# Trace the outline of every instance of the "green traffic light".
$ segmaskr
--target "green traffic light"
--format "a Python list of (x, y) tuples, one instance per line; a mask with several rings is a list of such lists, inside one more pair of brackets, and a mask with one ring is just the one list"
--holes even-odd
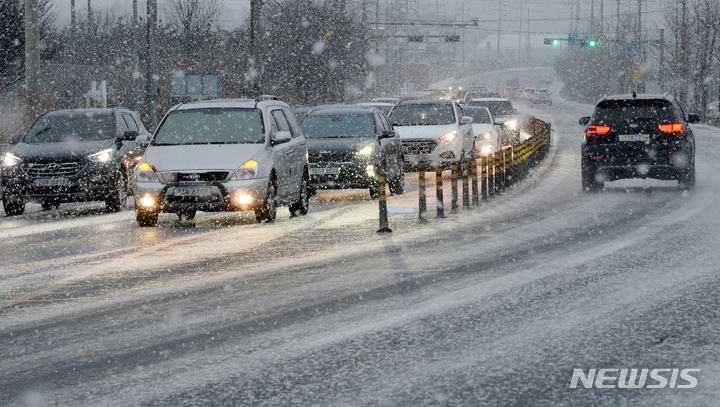
[(591, 40), (589, 43), (590, 48), (591, 47), (595, 47), (596, 46), (596, 42), (595, 40)]
[(557, 39), (553, 39), (552, 42), (553, 45), (557, 45), (559, 44), (559, 40)]

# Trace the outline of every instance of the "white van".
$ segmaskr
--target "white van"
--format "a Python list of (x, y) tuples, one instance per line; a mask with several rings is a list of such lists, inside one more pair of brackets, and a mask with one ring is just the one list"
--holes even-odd
[(146, 150), (135, 169), (133, 180), (137, 221), (140, 226), (154, 226), (161, 212), (176, 213), (182, 219), (192, 219), (197, 211), (233, 211), (254, 210), (258, 222), (271, 222), (275, 220), (277, 206), (289, 205), (292, 216), (307, 214), (309, 198), (308, 187), (307, 145), (290, 107), (272, 96), (255, 99), (202, 101), (174, 106), (164, 117), (151, 139), (138, 136), (138, 143), (147, 144)]

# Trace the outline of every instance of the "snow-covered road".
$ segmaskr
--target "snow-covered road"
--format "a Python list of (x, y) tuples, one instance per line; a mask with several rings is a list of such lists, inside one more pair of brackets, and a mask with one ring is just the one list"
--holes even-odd
[[(698, 187), (690, 193), (678, 193), (675, 182), (640, 180), (611, 182), (603, 193), (585, 194), (580, 191), (579, 153), (582, 134), (576, 119), (591, 112), (592, 107), (557, 100), (552, 107), (531, 110), (553, 124), (554, 147), (549, 158), (528, 181), (478, 208), (419, 226), (413, 214), (390, 216), (393, 235), (377, 236), (377, 204), (364, 200), (365, 192), (324, 195), (309, 216), (259, 226), (247, 216), (223, 214), (203, 217), (184, 225), (166, 218), (157, 229), (136, 228), (131, 210), (109, 215), (92, 206), (64, 209), (57, 213), (36, 212), (19, 218), (0, 218), (3, 247), (0, 268), (0, 405), (573, 405), (712, 405), (720, 394), (720, 218), (720, 132), (712, 127), (696, 126)], [(696, 389), (569, 389), (575, 368), (698, 368)], [(388, 199), (391, 206), (416, 206), (416, 192)]]

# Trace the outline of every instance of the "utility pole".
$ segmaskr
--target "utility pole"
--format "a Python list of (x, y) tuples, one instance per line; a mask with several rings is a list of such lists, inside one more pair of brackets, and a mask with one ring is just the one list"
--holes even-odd
[(604, 34), (604, 0), (600, 0), (600, 25), (598, 33), (603, 34)]
[[(689, 75), (688, 68), (688, 52), (680, 52), (680, 80), (681, 84), (680, 93), (680, 102), (685, 109), (687, 106), (687, 97), (688, 90), (687, 79)], [(687, 0), (682, 0), (681, 5), (681, 16), (680, 39), (680, 50), (688, 50), (688, 33), (687, 10)]]
[(665, 51), (664, 29), (660, 29), (660, 50), (659, 63), (658, 82), (660, 87), (660, 91), (663, 92), (665, 87), (664, 79)]
[(148, 52), (149, 58), (148, 69), (146, 77), (147, 89), (147, 98), (150, 120), (151, 131), (153, 132), (157, 123), (156, 106), (157, 82), (155, 47), (155, 35), (157, 11), (157, 0), (147, 0), (147, 24)]
[(25, 19), (24, 23), (25, 35), (25, 75), (27, 102), (26, 118), (29, 123), (33, 120), (40, 114), (41, 105), (41, 87), (40, 83), (41, 71), (41, 61), (39, 45), (40, 40), (39, 17), (39, 5), (38, 0), (25, 0)]
[(591, 0), (591, 4), (590, 23), (590, 34), (592, 37), (595, 32), (595, 25), (594, 6), (594, 0)]
[(139, 50), (139, 37), (138, 32), (139, 28), (138, 21), (138, 7), (137, 0), (133, 0), (133, 63), (134, 95), (134, 110), (139, 113), (140, 107), (140, 73)]
[(522, 4), (522, 0), (520, 0), (519, 17), (518, 38), (518, 62), (519, 64), (522, 54), (522, 48), (521, 44), (522, 32), (522, 10), (523, 12)]
[(92, 21), (92, 11), (91, 0), (88, 0), (87, 5), (88, 3), (87, 9), (88, 27), (87, 26), (88, 32), (89, 35), (91, 33)]
[(250, 96), (255, 97), (260, 95), (260, 75), (261, 71), (259, 42), (260, 36), (260, 15), (262, 4), (262, 0), (251, 0), (250, 31), (250, 47), (251, 59), (250, 63), (251, 67), (251, 73)]
[(620, 22), (620, 1), (622, 0), (617, 0), (616, 17), (616, 33), (615, 38), (616, 36), (616, 41), (620, 40), (619, 36), (621, 20)]
[(579, 32), (580, 11), (580, 0), (576, 0), (575, 15), (575, 31), (576, 33)]
[(496, 60), (496, 64), (500, 65), (499, 64), (500, 60), (500, 40), (501, 32), (502, 10), (502, 0), (499, 0), (498, 19), (497, 39)]

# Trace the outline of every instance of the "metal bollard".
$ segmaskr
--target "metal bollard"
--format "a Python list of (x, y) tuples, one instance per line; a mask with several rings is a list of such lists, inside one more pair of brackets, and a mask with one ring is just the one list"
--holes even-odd
[(451, 168), (452, 168), (451, 175), (451, 213), (457, 213), (458, 209), (458, 185), (457, 178), (458, 166), (454, 163)]
[(444, 218), (444, 205), (442, 172), (442, 168), (436, 168), (436, 198), (437, 218)]
[(480, 172), (481, 184), (481, 194), (483, 202), (488, 200), (488, 166), (487, 168), (488, 162), (488, 156), (483, 156), (481, 160)]
[(426, 185), (425, 172), (424, 167), (421, 167), (419, 174), (419, 222), (423, 223), (427, 222), (427, 214), (426, 191)]
[(469, 190), (468, 167), (468, 163), (463, 161), (462, 166), (462, 172), (463, 194), (463, 208), (470, 208), (469, 195), (470, 195)]
[(386, 192), (385, 163), (381, 163), (379, 170), (378, 183), (378, 191), (379, 213), (379, 225), (380, 227), (377, 231), (377, 233), (390, 233), (393, 231), (389, 228), (388, 219), (388, 213), (386, 197)]
[(472, 187), (472, 201), (474, 206), (479, 206), (479, 198), (478, 181), (477, 162), (476, 158), (471, 161)]

